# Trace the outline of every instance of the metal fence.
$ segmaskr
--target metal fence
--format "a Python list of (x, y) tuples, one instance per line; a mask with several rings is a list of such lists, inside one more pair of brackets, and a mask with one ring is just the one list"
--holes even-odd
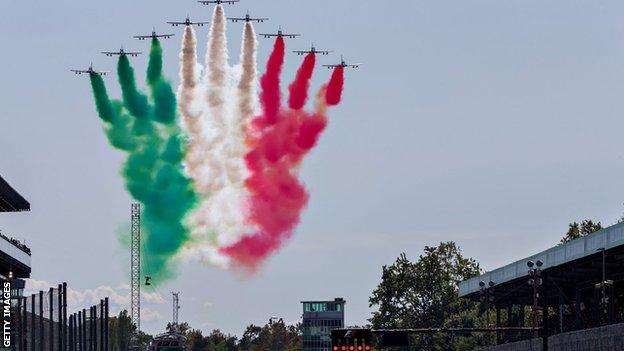
[(108, 351), (108, 298), (101, 300), (99, 304), (70, 315), (67, 314), (67, 283), (62, 283), (55, 288), (51, 288), (46, 292), (42, 291), (27, 297), (18, 297), (12, 300), (12, 322), (16, 327), (13, 332), (13, 342), (10, 348), (14, 351)]

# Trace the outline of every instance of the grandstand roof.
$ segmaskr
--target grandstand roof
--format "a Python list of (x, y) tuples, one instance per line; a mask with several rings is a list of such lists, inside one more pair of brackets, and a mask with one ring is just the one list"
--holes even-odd
[(0, 212), (11, 212), (30, 211), (30, 203), (16, 191), (0, 176)]
[(546, 250), (498, 268), (462, 282), (459, 285), (459, 296), (477, 298), (480, 290), (479, 282), (493, 282), (498, 286), (498, 290), (503, 290), (507, 285), (510, 287), (518, 284), (523, 285), (528, 289), (526, 282), (528, 275), (527, 261), (534, 261), (541, 260), (543, 264), (542, 269), (546, 271), (553, 271), (553, 276), (570, 276), (574, 275), (574, 279), (580, 281), (601, 276), (601, 269), (600, 261), (601, 255), (599, 250), (605, 249), (608, 254), (608, 259), (615, 261), (608, 264), (621, 264), (624, 253), (624, 222), (605, 228), (589, 235), (563, 244), (556, 245)]

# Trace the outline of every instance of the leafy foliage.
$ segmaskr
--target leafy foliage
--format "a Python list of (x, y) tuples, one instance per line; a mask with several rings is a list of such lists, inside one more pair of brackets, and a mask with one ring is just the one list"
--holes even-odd
[[(463, 257), (460, 250), (454, 242), (443, 242), (435, 247), (425, 247), (424, 252), (415, 263), (410, 261), (403, 252), (391, 266), (383, 266), (381, 281), (369, 299), (369, 307), (378, 307), (369, 320), (374, 328), (469, 327), (483, 326), (487, 324), (478, 304), (459, 298), (457, 284), (480, 273), (479, 264), (473, 259)], [(433, 335), (431, 336), (418, 336), (411, 340), (415, 349), (440, 350), (468, 350), (480, 345), (489, 345), (491, 336), (477, 335), (469, 337), (455, 337), (448, 335)]]
[(595, 232), (603, 228), (600, 222), (595, 222), (591, 220), (583, 220), (580, 224), (576, 222), (570, 223), (568, 230), (564, 237), (561, 239), (561, 243), (566, 243), (579, 238), (586, 236)]
[[(299, 351), (302, 345), (301, 330), (301, 325), (286, 325), (282, 322), (267, 324), (264, 326), (249, 325), (240, 340), (235, 336), (224, 333), (217, 329), (212, 331), (209, 335), (204, 336), (201, 330), (191, 328), (189, 324), (185, 322), (178, 325), (177, 330), (186, 337), (189, 350), (194, 351), (269, 351), (273, 350), (286, 351)], [(170, 322), (167, 326), (167, 331), (171, 333), (174, 329)]]
[[(136, 330), (136, 326), (132, 322), (127, 310), (123, 310), (115, 317), (111, 317), (109, 320), (109, 347), (111, 351), (128, 351), (129, 349), (131, 337)], [(153, 337), (143, 332), (139, 332), (139, 339), (140, 349), (146, 349)]]

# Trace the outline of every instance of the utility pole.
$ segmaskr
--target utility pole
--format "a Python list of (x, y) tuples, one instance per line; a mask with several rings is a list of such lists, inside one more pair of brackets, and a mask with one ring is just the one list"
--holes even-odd
[(140, 330), (140, 254), (141, 210), (141, 205), (138, 203), (133, 203), (131, 206), (131, 266), (130, 274), (131, 282), (131, 322), (136, 326), (136, 330), (134, 334), (131, 338), (131, 349), (139, 349), (139, 342), (138, 338)]

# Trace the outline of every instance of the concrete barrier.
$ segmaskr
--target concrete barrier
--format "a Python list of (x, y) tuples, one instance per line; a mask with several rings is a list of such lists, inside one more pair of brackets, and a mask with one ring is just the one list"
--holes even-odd
[(542, 339), (530, 339), (532, 340), (527, 340), (510, 343), (478, 349), (478, 351), (542, 351)]
[[(558, 334), (548, 338), (548, 351), (624, 351), (624, 323), (601, 327)], [(542, 351), (542, 339), (532, 339), (523, 341), (505, 344), (478, 349), (480, 351)]]
[(624, 351), (624, 324), (616, 324), (597, 328), (582, 330), (555, 335), (549, 338), (549, 351)]

